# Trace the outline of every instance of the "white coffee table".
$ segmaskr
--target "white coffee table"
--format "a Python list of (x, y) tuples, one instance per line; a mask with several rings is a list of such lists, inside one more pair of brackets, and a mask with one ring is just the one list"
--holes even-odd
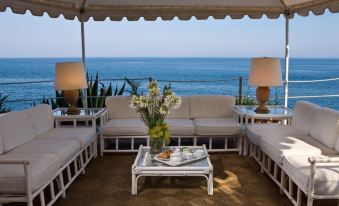
[[(213, 168), (208, 155), (206, 158), (190, 163), (180, 166), (173, 167), (159, 162), (153, 159), (151, 164), (146, 166), (142, 166), (144, 161), (146, 152), (150, 151), (150, 147), (145, 147), (141, 145), (134, 163), (132, 166), (132, 184), (131, 195), (137, 195), (137, 182), (139, 177), (146, 176), (193, 176), (202, 177), (206, 178), (207, 182), (208, 195), (213, 195)], [(207, 154), (207, 151), (205, 145), (201, 146), (191, 146), (188, 148), (197, 149), (204, 149)], [(175, 148), (173, 147), (163, 147), (166, 149), (171, 148)]]

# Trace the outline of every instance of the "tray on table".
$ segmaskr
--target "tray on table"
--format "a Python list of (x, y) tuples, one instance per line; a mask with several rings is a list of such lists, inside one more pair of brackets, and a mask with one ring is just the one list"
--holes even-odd
[(174, 167), (179, 166), (190, 163), (200, 160), (204, 159), (204, 158), (208, 157), (208, 154), (205, 153), (203, 156), (195, 158), (188, 160), (184, 160), (180, 162), (172, 162), (168, 160), (164, 160), (159, 158), (155, 156), (155, 157), (152, 159), (157, 161), (163, 163), (167, 165), (172, 166)]

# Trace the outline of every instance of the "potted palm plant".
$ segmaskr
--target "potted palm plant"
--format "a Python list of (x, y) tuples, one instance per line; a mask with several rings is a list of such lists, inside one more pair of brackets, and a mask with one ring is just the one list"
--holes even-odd
[(132, 95), (130, 102), (130, 106), (136, 109), (137, 112), (139, 112), (143, 121), (148, 128), (148, 133), (150, 137), (150, 141), (151, 153), (159, 153), (163, 143), (168, 144), (170, 143), (170, 134), (167, 123), (165, 121), (166, 117), (173, 108), (175, 109), (180, 107), (181, 102), (181, 98), (174, 93), (170, 85), (164, 87), (164, 88), (161, 94), (157, 81), (151, 79), (148, 85), (148, 93), (145, 95)]

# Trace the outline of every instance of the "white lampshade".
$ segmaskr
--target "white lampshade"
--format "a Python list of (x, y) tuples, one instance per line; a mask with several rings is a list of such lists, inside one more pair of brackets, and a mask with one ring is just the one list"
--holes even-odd
[(250, 86), (282, 86), (282, 78), (280, 60), (277, 58), (268, 58), (264, 57), (266, 58), (253, 58), (251, 62), (251, 67), (248, 84)]
[(56, 63), (55, 66), (55, 79), (54, 86), (55, 90), (72, 90), (86, 88), (88, 87), (86, 77), (85, 71), (83, 63), (79, 62), (65, 62), (63, 63)]

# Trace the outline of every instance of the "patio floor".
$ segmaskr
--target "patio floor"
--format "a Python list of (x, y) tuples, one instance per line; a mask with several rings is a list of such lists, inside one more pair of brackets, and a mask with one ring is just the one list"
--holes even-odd
[[(211, 160), (214, 167), (214, 196), (207, 196), (206, 181), (203, 177), (143, 177), (139, 179), (138, 190), (138, 195), (134, 196), (130, 195), (131, 187), (131, 166), (134, 160), (136, 154), (107, 154), (92, 161), (87, 168), (85, 176), (80, 176), (71, 186), (67, 191), (67, 198), (58, 200), (55, 206), (92, 206), (133, 205), (142, 206), (147, 205), (158, 206), (179, 206), (183, 205), (188, 206), (207, 206), (211, 205), (215, 206), (219, 205), (232, 206), (242, 205), (269, 206), (291, 206), (292, 204), (287, 198), (279, 193), (279, 188), (271, 181), (267, 175), (260, 173), (260, 169), (254, 160), (234, 153), (230, 154), (211, 154)], [(316, 205), (337, 205), (336, 202), (316, 202)]]

